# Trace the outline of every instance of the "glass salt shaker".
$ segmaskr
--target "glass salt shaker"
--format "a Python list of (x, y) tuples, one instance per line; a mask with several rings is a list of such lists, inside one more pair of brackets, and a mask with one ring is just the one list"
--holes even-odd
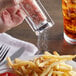
[(32, 29), (36, 34), (36, 35), (40, 35), (38, 34), (44, 31), (44, 30), (48, 28), (53, 26), (54, 24), (53, 20), (51, 18), (44, 7), (40, 1), (41, 0), (24, 0), (24, 2), (20, 4), (20, 5), (24, 11), (27, 15), (27, 17), (25, 19)]

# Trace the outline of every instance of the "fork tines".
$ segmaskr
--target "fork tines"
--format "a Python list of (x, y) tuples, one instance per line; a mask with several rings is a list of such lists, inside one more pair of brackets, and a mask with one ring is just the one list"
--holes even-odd
[(10, 48), (6, 45), (4, 43), (2, 46), (1, 44), (0, 51), (0, 62), (3, 61), (7, 54)]

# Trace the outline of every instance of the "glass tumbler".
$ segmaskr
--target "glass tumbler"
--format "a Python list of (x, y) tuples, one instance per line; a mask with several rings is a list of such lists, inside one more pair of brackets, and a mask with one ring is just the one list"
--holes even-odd
[(64, 38), (67, 42), (72, 44), (76, 44), (76, 0), (62, 0), (62, 10), (63, 14), (64, 26)]

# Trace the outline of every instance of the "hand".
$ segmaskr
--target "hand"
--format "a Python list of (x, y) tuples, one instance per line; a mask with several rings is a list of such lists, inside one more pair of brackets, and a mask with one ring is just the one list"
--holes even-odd
[(7, 9), (0, 13), (0, 32), (4, 32), (12, 28), (17, 26), (17, 25), (21, 24), (26, 16), (26, 15), (19, 5), (16, 5), (16, 6), (9, 8), (7, 8)]
[(24, 0), (0, 0), (0, 12), (5, 9), (9, 7), (11, 7), (22, 2)]

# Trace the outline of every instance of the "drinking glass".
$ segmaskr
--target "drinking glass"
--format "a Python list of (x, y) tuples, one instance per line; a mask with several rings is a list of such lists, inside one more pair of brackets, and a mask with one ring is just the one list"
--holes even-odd
[(64, 38), (67, 42), (72, 44), (76, 44), (76, 0), (62, 0), (62, 10), (63, 14), (64, 26)]

